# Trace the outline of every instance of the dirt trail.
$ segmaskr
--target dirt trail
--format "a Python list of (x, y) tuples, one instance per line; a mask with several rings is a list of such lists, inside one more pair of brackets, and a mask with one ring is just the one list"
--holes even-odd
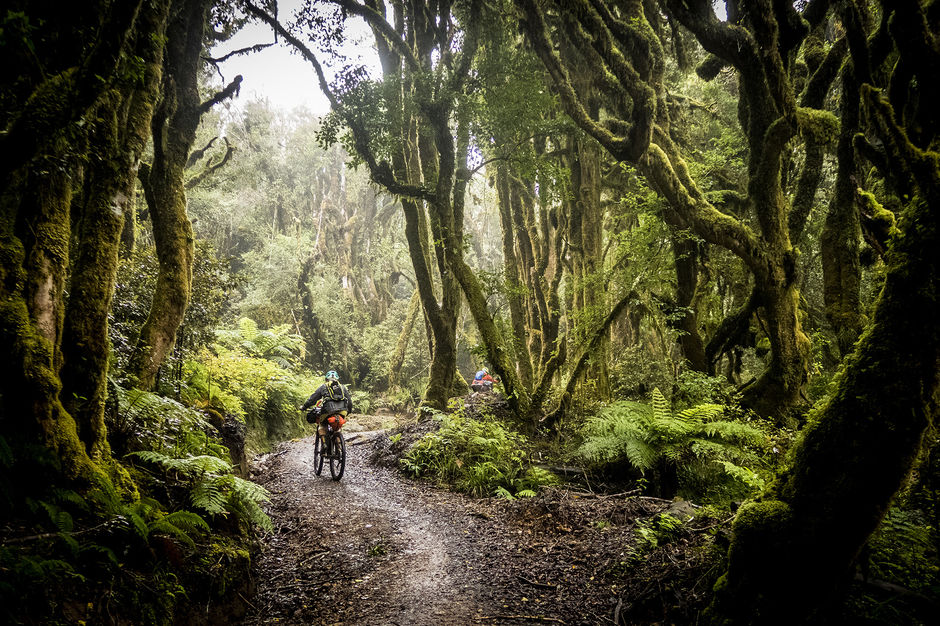
[[(369, 445), (349, 445), (346, 473), (340, 482), (331, 481), (326, 464), (319, 478), (313, 472), (313, 438), (287, 444), (272, 457), (259, 480), (273, 493), (271, 514), (276, 530), (256, 564), (259, 575), (254, 615), (245, 623), (298, 623), (391, 624), (466, 624), (478, 613), (473, 590), (479, 586), (478, 574), (464, 566), (470, 546), (452, 503), (460, 497), (402, 480), (386, 469), (368, 464)], [(351, 444), (366, 441), (373, 433), (350, 434)]]
[(701, 593), (688, 594), (688, 575), (699, 576), (708, 564), (684, 548), (700, 541), (691, 534), (638, 562), (629, 559), (637, 519), (648, 518), (667, 508), (654, 500), (585, 494), (555, 489), (538, 498), (511, 502), (471, 498), (403, 478), (394, 471), (370, 464), (372, 433), (349, 434), (349, 444), (346, 473), (340, 482), (331, 481), (327, 465), (319, 478), (313, 472), (313, 438), (285, 443), (257, 463), (255, 478), (273, 493), (268, 510), (275, 527), (254, 563), (257, 588), (246, 624), (315, 624), (431, 626), (477, 624), (580, 624), (623, 623), (660, 623), (678, 607), (688, 607), (701, 601)]

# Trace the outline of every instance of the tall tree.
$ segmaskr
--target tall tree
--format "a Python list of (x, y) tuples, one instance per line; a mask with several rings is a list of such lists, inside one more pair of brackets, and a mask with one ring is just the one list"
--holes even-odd
[[(100, 471), (89, 456), (105, 448), (103, 429), (96, 426), (92, 416), (80, 429), (60, 401), (66, 284), (72, 233), (71, 206), (81, 161), (86, 155), (112, 157), (113, 140), (108, 131), (89, 133), (83, 118), (121, 100), (119, 73), (132, 41), (142, 41), (156, 25), (153, 20), (138, 18), (141, 1), (96, 2), (92, 7), (63, 6), (47, 3), (17, 2), (8, 11), (1, 45), (6, 62), (0, 72), (0, 185), (0, 347), (5, 355), (0, 370), (0, 430), (11, 440), (41, 441), (57, 455), (66, 476), (88, 480)], [(114, 176), (124, 176), (134, 157), (114, 164)], [(71, 353), (70, 360), (81, 359), (82, 354)], [(103, 372), (93, 372), (90, 378), (99, 379)], [(92, 355), (96, 368), (104, 366)], [(84, 238), (85, 245), (99, 245)], [(88, 330), (98, 336), (98, 327)]]
[(198, 85), (199, 70), (204, 62), (201, 56), (211, 27), (209, 19), (214, 0), (175, 0), (167, 32), (167, 49), (164, 59), (162, 95), (152, 120), (154, 159), (144, 178), (144, 189), (149, 208), (160, 267), (149, 315), (142, 328), (129, 365), (129, 375), (140, 388), (153, 389), (158, 370), (172, 349), (190, 297), (194, 251), (194, 235), (186, 209), (185, 170), (201, 117), (214, 105), (236, 94), (240, 86), (241, 76), (237, 76), (225, 89), (205, 101), (200, 100)]
[[(834, 597), (846, 586), (860, 551), (910, 474), (926, 429), (936, 420), (940, 388), (940, 329), (936, 323), (940, 309), (937, 247), (940, 243), (940, 155), (936, 150), (936, 120), (924, 113), (940, 105), (940, 92), (932, 78), (940, 68), (940, 42), (930, 20), (938, 4), (912, 1), (881, 3), (882, 27), (868, 40), (859, 22), (847, 14), (854, 77), (881, 75), (890, 87), (883, 91), (863, 82), (858, 91), (868, 133), (854, 136), (855, 147), (870, 158), (891, 191), (880, 199), (900, 207), (899, 220), (887, 248), (887, 274), (871, 321), (842, 369), (832, 393), (818, 409), (793, 453), (792, 462), (765, 496), (742, 507), (735, 520), (727, 571), (718, 584), (712, 610), (714, 621), (724, 623), (800, 623), (825, 621)], [(869, 192), (866, 202), (887, 221), (895, 217)], [(846, 13), (859, 10), (855, 2), (844, 3)]]
[[(670, 134), (671, 122), (663, 80), (664, 62), (663, 44), (650, 22), (658, 20), (658, 8), (650, 2), (651, 16), (642, 1), (615, 3), (578, 1), (576, 10), (551, 2), (517, 0), (526, 33), (553, 79), (569, 116), (616, 158), (633, 163), (667, 201), (671, 220), (709, 242), (727, 248), (742, 259), (756, 280), (754, 304), (762, 308), (773, 355), (767, 369), (745, 392), (751, 405), (766, 413), (777, 413), (800, 403), (808, 374), (809, 342), (801, 327), (795, 251), (788, 228), (790, 204), (782, 187), (783, 153), (790, 140), (800, 134), (807, 136), (825, 135), (834, 128), (832, 116), (813, 109), (799, 108), (789, 62), (809, 28), (799, 14), (780, 3), (753, 2), (745, 20), (722, 22), (716, 18), (709, 2), (666, 2), (671, 15), (691, 31), (714, 57), (713, 67), (733, 66), (738, 73), (741, 93), (739, 116), (749, 144), (748, 183), (744, 206), (755, 215), (760, 232), (755, 232), (742, 220), (714, 206), (692, 178), (680, 150)], [(592, 93), (586, 93), (572, 77), (575, 71), (592, 73)], [(577, 63), (554, 52), (559, 41), (577, 52)], [(588, 105), (596, 90), (604, 95), (603, 112)], [(814, 20), (823, 19), (815, 8), (809, 16)]]
[[(432, 363), (425, 402), (432, 406), (444, 407), (454, 388), (456, 371), (456, 333), (462, 283), (458, 269), (462, 258), (463, 204), (466, 190), (467, 124), (455, 139), (450, 127), (451, 116), (458, 113), (456, 100), (466, 79), (476, 46), (472, 37), (463, 42), (463, 49), (455, 51), (457, 30), (450, 3), (398, 6), (393, 16), (386, 15), (385, 3), (336, 1), (337, 9), (364, 18), (375, 34), (383, 71), (382, 106), (389, 116), (388, 137), (394, 147), (387, 151), (374, 132), (376, 112), (368, 81), (343, 86), (343, 94), (327, 81), (318, 59), (308, 47), (262, 10), (248, 3), (247, 10), (270, 25), (309, 60), (317, 72), (321, 89), (328, 95), (335, 113), (351, 129), (354, 149), (368, 167), (374, 181), (388, 191), (401, 196), (408, 244), (420, 297), (432, 338)], [(434, 287), (435, 263), (440, 282), (440, 301)], [(310, 16), (319, 9), (308, 5), (305, 10)]]
[[(104, 421), (104, 409), (109, 356), (108, 321), (118, 262), (118, 253), (126, 215), (134, 210), (138, 166), (148, 138), (151, 119), (159, 92), (166, 25), (170, 1), (145, 3), (141, 8), (129, 53), (120, 67), (120, 79), (102, 98), (94, 112), (89, 139), (92, 147), (84, 171), (83, 191), (79, 205), (72, 210), (75, 226), (73, 262), (70, 271), (68, 304), (64, 321), (62, 383), (61, 399), (65, 408), (75, 420), (88, 453), (95, 461), (107, 457), (107, 443)], [(142, 73), (138, 76), (131, 68), (131, 62), (142, 62)]]

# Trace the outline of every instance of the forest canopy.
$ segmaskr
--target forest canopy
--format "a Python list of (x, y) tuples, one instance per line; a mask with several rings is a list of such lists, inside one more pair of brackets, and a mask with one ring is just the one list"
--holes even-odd
[[(99, 0), (81, 5), (13, 0), (0, 17), (0, 285), (0, 499), (6, 524), (0, 568), (17, 574), (0, 588), (12, 597), (42, 577), (86, 576), (87, 544), (115, 569), (119, 545), (133, 541), (139, 575), (162, 581), (147, 605), (173, 586), (157, 536), (198, 553), (194, 539), (247, 568), (240, 541), (272, 528), (261, 507), (268, 494), (248, 478), (249, 456), (310, 431), (297, 409), (332, 369), (349, 385), (357, 413), (405, 416), (441, 429), (403, 453), (400, 467), (411, 476), (431, 476), (478, 496), (533, 494), (555, 480), (531, 459), (537, 446), (609, 480), (638, 481), (658, 497), (696, 500), (737, 510), (704, 616), (713, 623), (826, 623), (889, 521), (913, 519), (931, 569), (913, 592), (936, 605), (940, 463), (936, 422), (940, 358), (938, 287), (940, 3), (935, 0), (601, 0), (305, 1), (288, 11), (273, 0)], [(226, 60), (283, 45), (306, 62), (331, 111), (321, 116), (240, 94), (252, 77), (229, 76)], [(468, 383), (484, 367), (497, 379), (498, 415), (474, 416)], [(262, 25), (270, 38), (222, 56), (214, 51), (247, 24)], [(455, 454), (495, 431), (477, 476)], [(379, 66), (366, 64), (354, 45), (374, 46)], [(159, 619), (175, 619), (169, 600)], [(122, 531), (106, 521), (131, 520)]]

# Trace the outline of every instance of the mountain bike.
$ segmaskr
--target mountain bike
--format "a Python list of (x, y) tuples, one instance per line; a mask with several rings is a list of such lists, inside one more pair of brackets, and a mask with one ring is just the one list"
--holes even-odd
[(345, 470), (346, 452), (345, 440), (341, 429), (346, 419), (337, 413), (322, 419), (326, 432), (321, 434), (318, 426), (314, 450), (314, 470), (316, 475), (320, 476), (326, 459), (329, 459), (330, 471), (333, 481), (341, 480)]

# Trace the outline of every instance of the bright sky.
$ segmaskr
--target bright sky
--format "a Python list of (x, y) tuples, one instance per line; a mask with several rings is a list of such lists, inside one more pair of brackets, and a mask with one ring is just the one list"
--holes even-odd
[[(233, 57), (222, 64), (221, 69), (227, 83), (240, 73), (243, 77), (240, 97), (233, 103), (237, 108), (243, 102), (266, 97), (274, 107), (289, 110), (303, 106), (320, 116), (329, 110), (329, 103), (319, 89), (315, 74), (309, 63), (282, 41), (278, 44), (250, 54)], [(212, 55), (217, 58), (231, 51), (273, 41), (273, 33), (268, 25), (259, 22), (249, 24), (232, 38), (212, 50)], [(366, 42), (346, 50), (352, 61), (358, 56), (371, 66), (378, 67), (378, 61), (370, 33), (362, 20), (357, 20), (346, 34), (351, 41)], [(290, 22), (295, 10), (302, 4), (304, 0), (279, 0), (279, 17), (282, 24)], [(326, 59), (320, 58), (321, 64)]]
[[(288, 111), (298, 107), (305, 107), (317, 115), (322, 115), (329, 111), (329, 103), (319, 90), (313, 69), (299, 54), (293, 53), (289, 45), (282, 42), (258, 52), (231, 58), (221, 66), (226, 82), (238, 74), (243, 76), (241, 96), (233, 103), (236, 108), (243, 102), (259, 98), (267, 98), (272, 105)], [(233, 50), (249, 47), (255, 44), (273, 41), (273, 33), (267, 25), (259, 22), (249, 24), (230, 40), (214, 48), (212, 54), (217, 58)], [(351, 19), (348, 35), (349, 41), (360, 42), (359, 46), (350, 46), (345, 50), (352, 59), (360, 57), (368, 66), (378, 68), (378, 59), (372, 41), (372, 36), (364, 22)], [(296, 9), (303, 4), (303, 0), (279, 0), (279, 16), (282, 23), (289, 22)], [(726, 19), (724, 2), (713, 0), (713, 5), (720, 19)]]

